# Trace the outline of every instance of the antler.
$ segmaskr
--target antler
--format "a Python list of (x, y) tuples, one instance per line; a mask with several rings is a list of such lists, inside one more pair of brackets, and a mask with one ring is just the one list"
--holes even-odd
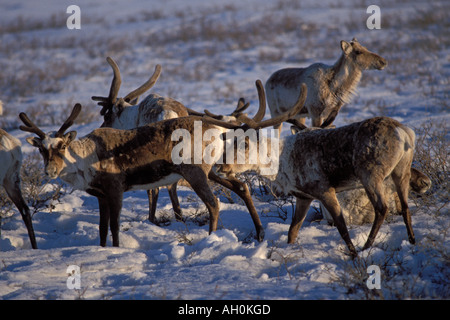
[(124, 99), (127, 103), (138, 97), (147, 91), (154, 86), (154, 85), (158, 79), (161, 73), (161, 69), (162, 69), (161, 65), (157, 64), (155, 68), (155, 70), (152, 76), (142, 85), (138, 88), (131, 92), (126, 95)]
[(24, 112), (19, 113), (19, 117), (21, 120), (25, 125), (26, 126), (19, 126), (20, 130), (29, 132), (34, 133), (42, 139), (44, 139), (46, 135), (46, 134), (33, 123)]
[(253, 118), (253, 119), (255, 122), (259, 122), (264, 118), (266, 109), (266, 100), (264, 88), (261, 81), (258, 79), (255, 84), (257, 88), (259, 100), (259, 108), (257, 113)]
[(101, 101), (97, 104), (102, 106), (104, 106), (99, 114), (104, 115), (107, 110), (113, 106), (116, 102), (118, 94), (121, 84), (121, 76), (119, 68), (117, 64), (111, 57), (107, 57), (106, 59), (108, 63), (113, 69), (113, 79), (111, 84), (110, 91), (108, 97), (92, 96), (91, 100), (97, 101)]
[(245, 99), (241, 97), (238, 101), (237, 107), (231, 114), (232, 116), (236, 116), (244, 111), (249, 107), (250, 103), (245, 103)]
[(205, 115), (205, 114), (194, 110), (187, 107), (186, 108), (188, 112), (189, 116), (200, 116), (200, 117)]
[[(240, 98), (238, 101), (238, 103), (236, 109), (229, 115), (236, 117), (249, 107), (250, 103), (245, 103), (245, 99), (244, 98)], [(194, 111), (195, 112), (191, 112), (190, 108), (189, 111), (188, 109), (189, 113), (193, 115), (199, 115), (201, 116), (206, 115), (212, 118), (214, 118), (219, 120), (224, 116), (215, 114), (206, 109), (204, 110), (204, 114), (199, 113)]]
[(228, 122), (221, 120), (216, 119), (206, 115), (203, 116), (199, 118), (202, 121), (215, 125), (229, 129), (237, 129), (241, 128), (241, 126), (235, 123)]
[[(263, 121), (259, 120), (261, 116), (264, 117), (265, 109), (265, 94), (264, 89), (261, 82), (258, 80), (256, 84), (258, 91), (260, 102), (260, 107), (258, 113), (251, 119), (245, 114), (241, 114), (237, 116), (237, 120), (243, 123), (249, 127), (253, 129), (259, 129), (275, 125), (293, 118), (303, 107), (305, 103), (307, 95), (307, 88), (306, 84), (302, 83), (301, 92), (298, 99), (296, 103), (292, 109), (276, 117)], [(201, 119), (206, 122), (226, 128), (233, 129), (241, 128), (241, 126), (216, 119), (208, 116), (205, 116)]]
[[(46, 138), (46, 134), (33, 123), (24, 112), (19, 113), (19, 117), (26, 126), (19, 126), (20, 130), (29, 132), (34, 133), (42, 139)], [(71, 114), (56, 133), (54, 137), (63, 137), (64, 133), (69, 127), (73, 125), (74, 121), (80, 113), (82, 107), (78, 102), (72, 110)]]
[[(256, 114), (253, 118), (253, 122), (260, 122), (264, 117), (266, 109), (266, 101), (265, 92), (261, 81), (257, 79), (256, 84), (259, 100), (259, 108)], [(244, 110), (245, 110), (249, 107), (250, 103), (245, 103), (245, 98), (239, 98), (238, 104), (236, 108), (230, 115), (238, 118), (242, 115)], [(205, 109), (204, 112), (208, 117), (216, 119), (220, 119), (222, 116), (213, 113)]]
[[(301, 110), (305, 103), (307, 95), (307, 88), (306, 84), (302, 83), (301, 89), (301, 93), (296, 103), (293, 108), (289, 111), (282, 114), (278, 116), (261, 122), (261, 121), (258, 122), (254, 120), (256, 116), (252, 119), (248, 118), (247, 116), (243, 114), (238, 117), (238, 120), (246, 124), (250, 127), (254, 129), (258, 129), (275, 125), (288, 120), (292, 118)], [(261, 87), (263, 94), (265, 90)], [(261, 93), (260, 98), (261, 100)]]
[(109, 63), (113, 70), (114, 75), (113, 78), (109, 94), (108, 99), (113, 105), (116, 101), (121, 84), (121, 76), (119, 68), (117, 64), (112, 58), (108, 57), (106, 58), (107, 62)]
[(204, 109), (204, 114), (209, 117), (217, 119), (221, 117), (221, 115), (217, 115), (213, 113), (206, 109)]
[(307, 126), (303, 124), (298, 120), (294, 118), (290, 119), (289, 119), (284, 122), (286, 122), (290, 123), (294, 126), (298, 128), (300, 130), (308, 129), (307, 128)]
[[(119, 68), (117, 64), (111, 57), (107, 57), (106, 59), (108, 63), (113, 69), (113, 79), (111, 84), (110, 91), (108, 97), (92, 96), (91, 99), (95, 101), (99, 101), (98, 105), (104, 106), (99, 114), (104, 115), (108, 109), (112, 108), (113, 105), (116, 104), (119, 90), (122, 82)], [(162, 67), (158, 64), (155, 68), (154, 72), (150, 79), (138, 88), (128, 94), (122, 99), (128, 103), (138, 97), (144, 93), (154, 86), (160, 75)]]
[(76, 119), (80, 112), (82, 107), (81, 104), (77, 103), (72, 110), (71, 114), (70, 115), (57, 132), (56, 135), (56, 137), (62, 137), (67, 129), (71, 126), (73, 125), (75, 119)]

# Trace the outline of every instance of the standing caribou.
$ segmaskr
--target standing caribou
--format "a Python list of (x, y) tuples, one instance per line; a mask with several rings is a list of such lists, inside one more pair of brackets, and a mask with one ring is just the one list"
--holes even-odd
[[(375, 216), (374, 208), (363, 187), (337, 193), (337, 199), (341, 208), (341, 212), (348, 224), (354, 224), (361, 225), (367, 223), (373, 223)], [(432, 182), (430, 178), (418, 169), (411, 167), (410, 189), (418, 194), (422, 194), (428, 191), (432, 187)], [(387, 215), (401, 212), (401, 207), (395, 184), (390, 177), (384, 181), (384, 185), (388, 210)], [(295, 133), (300, 134), (321, 129), (316, 127), (304, 128), (299, 128), (295, 126), (291, 126), (291, 131)], [(321, 203), (320, 206), (323, 216), (330, 224), (334, 224), (333, 218), (324, 206)]]
[[(161, 96), (157, 94), (149, 94), (141, 103), (137, 104), (139, 97), (152, 88), (160, 76), (161, 70), (161, 65), (157, 65), (153, 74), (143, 85), (129, 93), (123, 98), (118, 98), (118, 95), (122, 80), (119, 68), (117, 64), (111, 57), (107, 57), (106, 60), (113, 70), (113, 76), (108, 97), (93, 96), (91, 100), (98, 101), (98, 105), (103, 107), (100, 113), (105, 119), (101, 127), (109, 127), (117, 129), (133, 129), (137, 127), (163, 120), (181, 117), (188, 116), (188, 112), (184, 105), (177, 101), (171, 98)], [(149, 221), (156, 224), (156, 209), (159, 192), (159, 187), (151, 190), (147, 190), (149, 202)], [(177, 182), (167, 186), (176, 219), (180, 221), (182, 217), (181, 208), (178, 200), (177, 191)]]
[[(352, 224), (361, 225), (367, 223), (372, 223), (374, 220), (375, 212), (370, 200), (363, 188), (360, 188), (338, 193), (337, 198), (340, 204), (342, 213), (347, 223)], [(416, 193), (423, 194), (431, 188), (432, 183), (431, 179), (418, 169), (411, 167), (410, 189)], [(384, 181), (386, 198), (388, 209), (387, 214), (394, 214), (401, 211), (401, 207), (396, 188), (391, 178)], [(321, 205), (322, 214), (327, 221), (332, 224), (334, 220), (324, 206)]]
[[(131, 129), (164, 120), (187, 116), (188, 115), (204, 116), (206, 115), (215, 119), (230, 122), (236, 122), (237, 118), (248, 108), (249, 104), (242, 99), (239, 100), (237, 107), (229, 116), (218, 116), (214, 115), (207, 110), (203, 113), (197, 112), (184, 106), (183, 104), (171, 98), (162, 97), (156, 94), (150, 94), (138, 105), (136, 105), (139, 96), (149, 90), (157, 81), (161, 72), (161, 66), (157, 64), (154, 74), (141, 86), (137, 89), (129, 93), (123, 98), (118, 98), (118, 94), (121, 84), (121, 76), (119, 68), (116, 62), (111, 58), (107, 56), (107, 61), (113, 70), (113, 78), (108, 97), (103, 97), (95, 96), (91, 98), (95, 101), (99, 101), (98, 104), (103, 107), (100, 113), (104, 116), (104, 121), (101, 127), (110, 127), (118, 129)], [(210, 171), (208, 177), (211, 180), (235, 192), (245, 203), (256, 227), (256, 238), (261, 242), (264, 237), (264, 231), (249, 191), (247, 185), (234, 177), (226, 178), (217, 176), (214, 171)], [(147, 190), (149, 201), (149, 222), (157, 223), (155, 215), (158, 196), (159, 194), (159, 188), (155, 188), (151, 190)], [(176, 190), (177, 181), (167, 187), (174, 211), (177, 220), (181, 220), (182, 216)], [(260, 109), (254, 117), (254, 121), (260, 121), (264, 116), (265, 110)], [(263, 88), (261, 81), (258, 80), (256, 83), (260, 99)]]
[[(306, 84), (308, 88), (308, 95), (305, 106), (295, 118), (304, 126), (306, 117), (311, 118), (312, 126), (317, 127), (325, 127), (330, 125), (334, 120), (342, 106), (349, 101), (361, 79), (362, 71), (370, 69), (383, 70), (387, 65), (386, 60), (378, 55), (369, 51), (354, 38), (351, 42), (341, 41), (342, 54), (333, 66), (320, 63), (315, 63), (305, 68), (289, 68), (278, 70), (270, 76), (265, 85), (268, 105), (272, 116), (276, 116), (288, 110), (294, 105), (302, 83)], [(281, 134), (281, 124), (274, 128)]]
[(22, 160), (21, 144), (20, 141), (0, 128), (0, 161), (1, 165), (0, 172), (0, 183), (5, 189), (9, 197), (18, 209), (26, 226), (32, 248), (37, 250), (37, 246), (31, 217), (29, 209), (22, 195), (21, 190), (20, 172)]
[[(219, 206), (217, 199), (209, 188), (208, 181), (213, 163), (204, 162), (196, 163), (195, 152), (191, 152), (192, 156), (187, 162), (175, 163), (172, 158), (172, 152), (177, 143), (172, 138), (172, 133), (178, 129), (186, 130), (194, 140), (197, 121), (201, 122), (201, 133), (211, 129), (225, 132), (224, 128), (260, 128), (274, 125), (291, 118), (303, 105), (304, 101), (299, 101), (294, 109), (287, 113), (265, 121), (260, 121), (264, 115), (265, 105), (260, 97), (261, 104), (257, 114), (251, 120), (244, 115), (237, 117), (241, 122), (243, 117), (250, 124), (240, 127), (231, 123), (207, 117), (192, 116), (170, 119), (129, 130), (122, 130), (110, 128), (98, 128), (79, 140), (75, 140), (76, 131), (65, 132), (71, 126), (81, 110), (81, 104), (75, 105), (70, 115), (57, 132), (45, 133), (34, 124), (24, 112), (18, 116), (26, 126), (20, 126), (21, 130), (33, 133), (39, 137), (27, 137), (27, 142), (38, 148), (43, 158), (46, 174), (51, 178), (60, 178), (74, 187), (97, 197), (100, 211), (100, 246), (106, 246), (109, 225), (111, 230), (113, 246), (119, 246), (119, 218), (122, 205), (123, 193), (132, 190), (145, 190), (174, 183), (183, 177), (205, 204), (210, 214), (209, 233), (217, 229)], [(256, 211), (251, 213), (257, 233), (263, 230)], [(200, 148), (201, 154), (212, 142), (203, 140), (201, 145), (191, 145), (195, 148)], [(261, 83), (257, 82), (259, 92), (263, 90)]]
[[(331, 215), (340, 234), (347, 246), (352, 257), (356, 257), (357, 253), (349, 235), (336, 194), (343, 191), (363, 187), (375, 210), (375, 218), (369, 236), (362, 250), (371, 246), (387, 213), (386, 190), (382, 181), (391, 176), (401, 205), (401, 213), (405, 222), (410, 243), (415, 244), (415, 239), (411, 223), (410, 211), (407, 203), (415, 141), (415, 134), (412, 130), (393, 119), (385, 117), (378, 117), (330, 130), (315, 130), (285, 137), (279, 140), (279, 169), (273, 174), (264, 177), (273, 182), (274, 192), (296, 196), (296, 207), (288, 235), (288, 243), (294, 243), (312, 201), (316, 199), (322, 203)], [(220, 168), (222, 173), (231, 177), (236, 173), (250, 170), (260, 172), (266, 165), (257, 161), (256, 164), (223, 164)], [(240, 118), (246, 123), (251, 124), (246, 118)], [(249, 141), (249, 148), (253, 141)]]

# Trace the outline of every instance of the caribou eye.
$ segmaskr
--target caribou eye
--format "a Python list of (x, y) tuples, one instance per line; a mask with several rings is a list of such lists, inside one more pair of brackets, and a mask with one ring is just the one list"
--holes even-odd
[(358, 50), (356, 50), (354, 51), (356, 55), (358, 55), (362, 54), (362, 52)]

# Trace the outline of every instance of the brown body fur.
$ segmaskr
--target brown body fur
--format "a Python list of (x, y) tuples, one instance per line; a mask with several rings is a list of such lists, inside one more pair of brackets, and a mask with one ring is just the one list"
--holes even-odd
[(412, 160), (414, 149), (414, 134), (412, 130), (389, 118), (380, 117), (371, 119), (333, 130), (319, 130), (293, 136), (294, 144), (290, 156), (297, 168), (293, 187), (290, 192), (297, 197), (297, 204), (295, 214), (289, 232), (289, 243), (293, 242), (303, 221), (310, 203), (314, 199), (320, 200), (330, 213), (342, 237), (347, 244), (352, 255), (356, 253), (347, 231), (339, 203), (335, 193), (363, 186), (375, 210), (375, 219), (364, 249), (371, 246), (388, 211), (383, 181), (391, 175), (400, 200), (402, 214), (407, 228), (409, 240), (413, 244), (415, 240), (411, 224), (410, 212), (407, 203)]
[[(166, 120), (153, 124), (126, 131), (109, 128), (103, 128), (97, 129), (84, 138), (94, 142), (96, 159), (92, 164), (95, 173), (85, 190), (99, 199), (100, 209), (100, 234), (102, 247), (106, 244), (106, 238), (108, 222), (110, 220), (113, 237), (113, 245), (119, 245), (118, 234), (118, 225), (119, 215), (122, 204), (122, 193), (135, 188), (143, 188), (147, 185), (154, 183), (154, 187), (163, 186), (159, 182), (170, 175), (176, 174), (180, 176), (177, 180), (182, 177), (187, 180), (205, 204), (210, 212), (210, 232), (215, 231), (217, 227), (219, 209), (217, 200), (208, 187), (207, 177), (211, 169), (211, 165), (204, 163), (198, 165), (194, 164), (173, 164), (171, 157), (171, 151), (175, 143), (170, 140), (173, 131), (180, 128), (193, 132), (194, 121), (201, 118), (188, 117)], [(213, 127), (204, 125), (203, 130)]]
[[(415, 240), (411, 224), (410, 212), (407, 203), (412, 161), (414, 150), (415, 136), (412, 130), (392, 118), (378, 117), (331, 130), (316, 130), (288, 136), (280, 140), (280, 147), (278, 171), (271, 176), (265, 177), (273, 182), (272, 187), (275, 192), (281, 194), (290, 194), (296, 196), (296, 207), (288, 235), (288, 243), (294, 243), (312, 201), (316, 198), (326, 207), (353, 257), (357, 254), (349, 235), (336, 194), (340, 192), (363, 187), (375, 211), (375, 219), (364, 249), (371, 246), (387, 213), (386, 190), (383, 183), (386, 178), (391, 177), (400, 202), (401, 210), (407, 229), (409, 241), (413, 244)], [(260, 171), (262, 164), (255, 165), (224, 166), (224, 173), (229, 175), (250, 170)]]
[[(374, 208), (364, 189), (360, 188), (343, 192), (337, 194), (337, 198), (340, 204), (345, 219), (348, 224), (353, 224), (360, 225), (368, 223), (373, 223), (375, 216)], [(388, 215), (395, 214), (401, 212), (401, 206), (394, 182), (389, 178), (384, 181), (384, 186), (386, 191), (386, 197), (388, 208)], [(422, 194), (431, 188), (432, 181), (422, 172), (415, 168), (411, 168), (410, 188), (415, 192)], [(326, 220), (330, 223), (334, 223), (332, 217), (323, 205), (321, 205), (322, 212)]]
[[(188, 116), (188, 112), (185, 106), (179, 102), (171, 98), (161, 96), (157, 94), (149, 94), (143, 101), (137, 105), (136, 104), (140, 95), (149, 90), (156, 82), (159, 77), (161, 70), (161, 66), (157, 65), (154, 73), (149, 80), (140, 87), (126, 95), (125, 98), (117, 98), (121, 83), (121, 75), (117, 64), (112, 58), (108, 57), (107, 61), (112, 68), (114, 73), (113, 80), (111, 84), (110, 93), (108, 97), (92, 97), (93, 100), (101, 102), (97, 103), (103, 107), (101, 113), (104, 117), (104, 121), (101, 127), (109, 127), (119, 129), (131, 129), (159, 121), (172, 118)], [(149, 220), (157, 225), (156, 216), (155, 218), (157, 201), (159, 193), (159, 188), (147, 190), (149, 202)], [(167, 187), (174, 211), (176, 219), (180, 220), (182, 216), (177, 194), (177, 182)]]

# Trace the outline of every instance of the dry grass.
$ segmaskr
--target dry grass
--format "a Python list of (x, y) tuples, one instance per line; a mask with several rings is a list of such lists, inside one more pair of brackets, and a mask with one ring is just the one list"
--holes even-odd
[[(10, 73), (0, 73), (0, 87), (4, 96), (23, 97), (30, 96), (36, 93), (54, 93), (59, 92), (64, 88), (63, 81), (71, 75), (79, 73), (75, 66), (62, 59), (53, 59), (48, 61), (41, 67), (30, 61), (25, 61), (20, 69)], [(2, 70), (9, 70), (8, 66), (2, 65)]]
[(431, 121), (426, 123), (419, 128), (415, 128), (416, 136), (416, 146), (413, 166), (417, 168), (423, 172), (431, 179), (433, 184), (431, 190), (424, 195), (420, 195), (412, 198), (416, 205), (423, 210), (430, 211), (437, 215), (444, 214), (448, 214), (450, 197), (450, 153), (449, 130), (448, 124), (444, 121)]

